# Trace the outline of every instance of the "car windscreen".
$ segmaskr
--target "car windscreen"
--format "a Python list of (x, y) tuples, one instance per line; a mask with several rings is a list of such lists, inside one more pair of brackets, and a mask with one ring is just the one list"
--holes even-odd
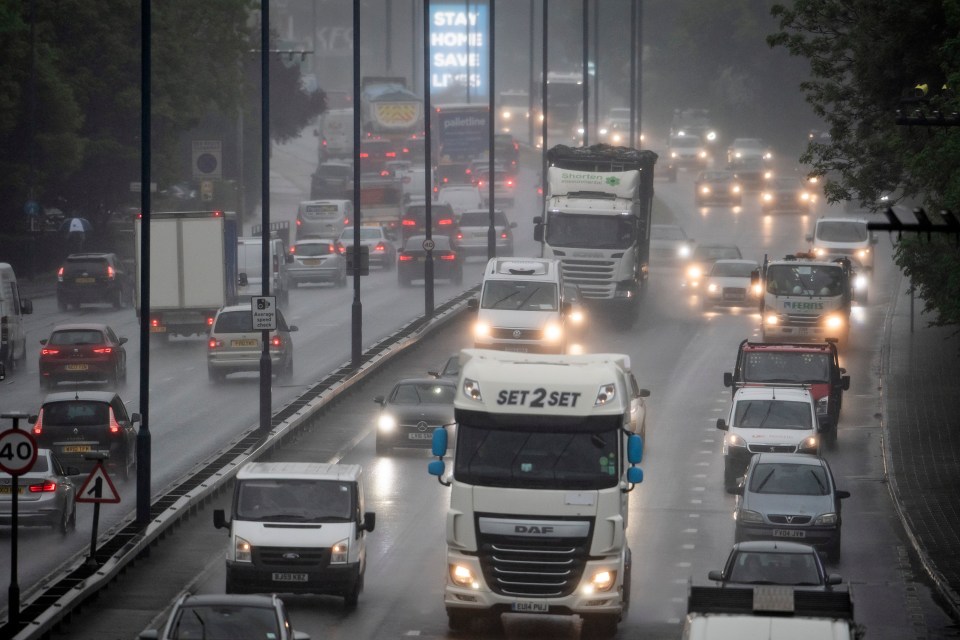
[(701, 146), (700, 138), (695, 136), (678, 136), (670, 138), (670, 146), (676, 148), (695, 148)]
[(736, 263), (716, 262), (711, 269), (710, 275), (720, 277), (736, 277), (749, 278), (754, 269), (758, 266), (751, 263)]
[(493, 309), (539, 311), (556, 311), (558, 307), (558, 292), (556, 283), (519, 280), (489, 280), (484, 283), (480, 307), (484, 309)]
[(170, 637), (182, 639), (193, 638), (208, 640), (222, 640), (240, 638), (253, 638), (276, 639), (282, 637), (276, 612), (273, 607), (256, 607), (248, 605), (218, 604), (206, 604), (193, 606), (188, 604), (178, 610)]
[(237, 488), (236, 503), (236, 517), (245, 520), (273, 520), (315, 522), (348, 522), (356, 518), (354, 483), (336, 480), (300, 479), (249, 478), (241, 480)]
[(229, 311), (221, 313), (218, 317), (214, 329), (214, 333), (249, 333), (253, 331), (251, 314), (249, 310), (244, 310), (240, 311)]
[(830, 484), (824, 467), (820, 465), (780, 463), (763, 463), (758, 465), (753, 469), (748, 486), (750, 493), (770, 494), (825, 496), (830, 494)]
[(807, 554), (771, 552), (753, 552), (739, 551), (729, 567), (728, 581), (738, 583), (768, 584), (813, 586), (822, 584), (817, 562), (812, 553)]
[(78, 400), (46, 403), (42, 409), (42, 428), (59, 425), (74, 426), (87, 426), (104, 425), (109, 422), (109, 406), (106, 402)]
[(813, 429), (811, 405), (806, 402), (766, 399), (758, 399), (754, 400), (742, 399), (737, 402), (734, 414), (733, 425), (738, 428), (752, 428), (796, 430), (808, 430)]
[(868, 230), (866, 224), (861, 222), (823, 221), (816, 226), (817, 239), (829, 242), (865, 242), (868, 238)]
[(829, 382), (832, 358), (827, 353), (797, 353), (766, 351), (756, 351), (745, 354), (743, 362), (743, 379), (748, 382), (779, 383), (808, 383)]
[(54, 331), (48, 341), (46, 346), (94, 345), (92, 344), (103, 344), (105, 340), (103, 333), (98, 330), (88, 330), (68, 330)]
[(396, 385), (389, 398), (389, 403), (394, 404), (410, 405), (427, 404), (453, 404), (456, 388), (453, 384), (426, 383), (404, 383)]
[(337, 250), (333, 243), (299, 243), (294, 246), (294, 256), (323, 256), (337, 253)]

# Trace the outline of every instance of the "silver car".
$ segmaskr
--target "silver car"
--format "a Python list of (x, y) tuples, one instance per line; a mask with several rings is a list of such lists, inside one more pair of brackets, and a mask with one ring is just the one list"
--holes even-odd
[[(259, 372), (263, 331), (253, 329), (251, 305), (248, 303), (219, 309), (208, 336), (207, 362), (209, 379), (214, 382), (222, 382), (228, 374), (238, 372)], [(281, 312), (277, 309), (277, 329), (269, 333), (270, 345), (269, 351), (273, 373), (279, 378), (290, 379), (293, 374), (293, 347), (291, 333), (298, 330), (297, 326), (287, 324)]]
[[(489, 226), (490, 219), (488, 210), (469, 210), (463, 212), (459, 219), (457, 241), (457, 245), (463, 255), (487, 255)], [(517, 228), (517, 222), (509, 222), (503, 210), (494, 210), (494, 229), (496, 240), (496, 256), (501, 257), (511, 257), (514, 253), (513, 229)]]
[[(76, 525), (76, 505), (75, 500), (77, 488), (71, 476), (77, 476), (80, 472), (78, 468), (62, 466), (55, 454), (49, 448), (38, 449), (37, 458), (30, 471), (19, 476), (17, 494), (18, 526), (47, 526), (66, 534), (74, 530)], [(0, 472), (0, 525), (12, 526), (12, 477), (8, 474)]]
[(309, 640), (310, 636), (303, 632), (295, 631), (290, 624), (289, 616), (283, 602), (275, 594), (263, 595), (184, 594), (175, 602), (169, 617), (163, 627), (140, 632), (139, 640), (183, 640), (189, 638), (230, 638), (234, 640), (259, 640), (265, 638), (280, 640)]
[(737, 543), (752, 540), (784, 540), (809, 544), (825, 551), (828, 559), (835, 561), (839, 560), (841, 547), (841, 500), (850, 497), (850, 492), (836, 489), (833, 475), (827, 461), (820, 457), (802, 454), (758, 453), (750, 460), (744, 482), (734, 491), (738, 495), (735, 513), (735, 539)]
[(330, 238), (296, 240), (290, 248), (290, 254), (293, 261), (287, 265), (287, 274), (292, 287), (296, 288), (300, 283), (330, 283), (337, 287), (344, 287), (347, 281), (346, 270), (346, 259), (338, 240)]

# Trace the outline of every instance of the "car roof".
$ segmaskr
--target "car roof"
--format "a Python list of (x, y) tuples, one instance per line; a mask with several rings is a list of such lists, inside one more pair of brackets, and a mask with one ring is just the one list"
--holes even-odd
[(67, 324), (62, 324), (56, 325), (51, 329), (51, 333), (60, 331), (79, 330), (106, 330), (110, 326), (104, 323), (69, 323)]
[(328, 237), (307, 237), (295, 241), (293, 245), (310, 244), (329, 244), (338, 242), (340, 238)]
[(76, 260), (96, 258), (108, 258), (113, 256), (116, 254), (104, 252), (97, 252), (95, 253), (89, 252), (86, 253), (79, 253), (69, 254), (66, 259), (67, 261)]
[(350, 464), (284, 461), (279, 462), (251, 462), (244, 465), (238, 472), (237, 480), (250, 479), (312, 478), (324, 480), (357, 481), (362, 473), (362, 467), (357, 464)]
[(838, 222), (860, 224), (866, 225), (869, 222), (864, 218), (833, 217), (825, 216), (818, 218), (817, 223), (822, 222)]
[(783, 541), (764, 540), (760, 541), (746, 541), (734, 544), (731, 550), (750, 552), (774, 552), (796, 554), (809, 554), (816, 553), (815, 547), (802, 543)]
[(714, 265), (723, 264), (749, 264), (758, 265), (757, 261), (748, 259), (719, 259), (714, 262)]
[(181, 601), (181, 605), (237, 605), (273, 608), (276, 596), (272, 595), (252, 594), (188, 594)]
[(748, 342), (743, 345), (743, 350), (752, 352), (761, 351), (772, 351), (776, 352), (791, 351), (804, 353), (819, 352), (831, 352), (830, 343), (766, 343)]
[(59, 391), (47, 394), (43, 400), (43, 404), (74, 400), (86, 401), (111, 402), (118, 394), (111, 391), (85, 390), (73, 390), (71, 391)]
[[(404, 384), (427, 384), (431, 385), (440, 384), (447, 386), (454, 386), (457, 382), (450, 380), (443, 380), (429, 376), (427, 377), (417, 377), (403, 378), (395, 382), (394, 387)], [(459, 355), (451, 357), (459, 357)]]
[(800, 453), (764, 453), (756, 453), (756, 464), (764, 463), (769, 464), (791, 464), (823, 467), (827, 466), (825, 460), (818, 456)]

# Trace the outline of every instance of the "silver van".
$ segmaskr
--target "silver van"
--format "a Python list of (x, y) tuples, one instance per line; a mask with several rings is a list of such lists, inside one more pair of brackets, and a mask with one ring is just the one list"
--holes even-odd
[(17, 366), (24, 364), (26, 357), (26, 331), (24, 326), (23, 315), (32, 314), (32, 304), (30, 300), (21, 298), (16, 276), (11, 265), (7, 263), (0, 263), (0, 363), (8, 373)]

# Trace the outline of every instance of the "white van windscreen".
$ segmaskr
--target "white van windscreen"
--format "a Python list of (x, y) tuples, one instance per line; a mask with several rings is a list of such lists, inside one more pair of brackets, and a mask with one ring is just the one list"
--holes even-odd
[(241, 481), (238, 491), (234, 517), (241, 520), (307, 522), (340, 522), (353, 521), (356, 516), (354, 483), (329, 480), (287, 479), (250, 479)]

